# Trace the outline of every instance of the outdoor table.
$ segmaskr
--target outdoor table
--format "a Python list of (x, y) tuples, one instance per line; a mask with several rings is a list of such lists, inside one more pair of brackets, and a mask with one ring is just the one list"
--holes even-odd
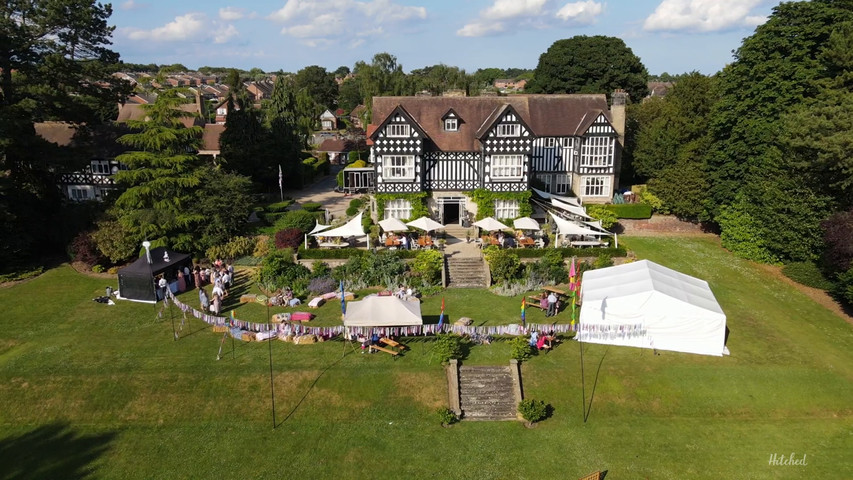
[(341, 248), (348, 247), (350, 242), (342, 241), (340, 243), (330, 242), (323, 242), (318, 244), (322, 248)]
[(426, 237), (419, 237), (417, 242), (419, 247), (431, 247), (435, 244), (433, 242), (430, 238)]
[(400, 246), (401, 243), (399, 239), (393, 238), (386, 238), (385, 242), (385, 246), (388, 247), (395, 247)]
[(605, 246), (606, 244), (605, 242), (597, 241), (571, 241), (569, 246), (575, 247), (598, 246)]
[(527, 247), (531, 247), (535, 246), (535, 241), (533, 238), (527, 237), (526, 238), (520, 239), (517, 240), (519, 246), (522, 247), (526, 248)]

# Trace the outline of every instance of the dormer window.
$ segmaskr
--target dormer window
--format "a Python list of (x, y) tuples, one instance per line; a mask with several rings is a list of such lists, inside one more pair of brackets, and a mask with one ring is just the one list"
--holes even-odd
[(555, 138), (551, 137), (548, 137), (544, 138), (544, 147), (547, 148), (555, 148), (556, 143)]
[(409, 125), (405, 124), (390, 124), (387, 128), (387, 137), (409, 137), (411, 134), (411, 129)]
[(446, 118), (444, 121), (444, 130), (446, 131), (453, 132), (458, 131), (458, 119), (456, 118)]
[(499, 124), (497, 127), (497, 136), (502, 137), (516, 137), (520, 136), (520, 124)]

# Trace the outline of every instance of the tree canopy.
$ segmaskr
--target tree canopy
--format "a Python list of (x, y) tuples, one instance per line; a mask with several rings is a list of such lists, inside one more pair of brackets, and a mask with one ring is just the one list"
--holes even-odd
[(571, 38), (556, 41), (540, 57), (532, 80), (527, 84), (526, 91), (530, 93), (610, 93), (616, 89), (624, 89), (632, 101), (639, 101), (647, 95), (648, 72), (641, 61), (621, 39), (607, 36), (576, 36)]

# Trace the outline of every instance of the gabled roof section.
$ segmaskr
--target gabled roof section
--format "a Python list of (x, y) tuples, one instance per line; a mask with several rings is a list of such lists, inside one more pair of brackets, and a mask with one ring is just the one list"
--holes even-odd
[(444, 120), (448, 118), (455, 118), (461, 121), (462, 121), (462, 119), (460, 115), (452, 108), (450, 108), (441, 118), (441, 120)]
[(320, 116), (320, 118), (328, 118), (333, 119), (337, 117), (330, 111), (331, 110), (326, 109)]
[[(125, 123), (129, 120), (144, 120), (146, 116), (141, 104), (127, 104), (119, 106), (119, 111), (116, 123)], [(205, 122), (200, 115), (200, 106), (195, 103), (180, 104), (180, 110), (190, 113), (197, 114), (197, 116), (189, 117), (182, 117), (181, 121), (184, 126), (188, 128), (195, 126), (203, 126)]]
[(607, 111), (600, 111), (596, 112), (591, 112), (583, 118), (579, 125), (579, 130), (582, 134), (589, 133), (596, 133), (601, 134), (606, 132), (597, 131), (590, 132), (591, 127), (597, 124), (602, 126), (606, 125), (606, 129), (610, 130), (609, 134), (616, 135), (616, 132), (612, 125), (612, 121), (609, 116)]
[(200, 153), (204, 152), (217, 153), (220, 151), (220, 138), (226, 127), (224, 124), (205, 124), (202, 139), (202, 145), (200, 149)]
[(519, 118), (519, 122), (528, 130), (531, 130), (530, 126), (524, 120), (521, 116), (511, 104), (504, 104), (495, 110), (483, 123), (480, 128), (476, 133), (476, 139), (483, 139), (489, 131), (493, 128), (496, 123), (508, 113), (513, 113)]
[[(397, 105), (389, 114), (383, 117), (383, 122), (376, 127), (372, 132), (368, 128), (370, 140), (376, 140), (379, 131), (383, 131), (386, 126), (397, 113), (401, 114), (412, 126), (419, 134), (423, 138), (430, 138), (426, 131), (418, 121), (401, 105)], [(400, 98), (398, 97), (387, 97), (390, 98)], [(380, 99), (384, 97), (376, 97)]]
[[(476, 133), (498, 109), (510, 104), (528, 128), (538, 137), (581, 137), (600, 112), (610, 119), (606, 96), (602, 94), (558, 94), (554, 95), (515, 95), (503, 97), (489, 96), (467, 97), (373, 97), (373, 123), (384, 122), (397, 107), (402, 107), (423, 129), (427, 137), (440, 149), (446, 151), (479, 151)], [(444, 132), (442, 117), (452, 109), (461, 119), (458, 132)]]

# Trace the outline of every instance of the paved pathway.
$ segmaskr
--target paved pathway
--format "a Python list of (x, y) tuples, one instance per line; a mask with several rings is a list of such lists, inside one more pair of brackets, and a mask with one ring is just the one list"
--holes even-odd
[(334, 218), (341, 218), (345, 216), (345, 212), (349, 205), (350, 200), (357, 197), (335, 192), (337, 172), (343, 167), (339, 166), (332, 166), (331, 174), (322, 178), (311, 185), (303, 189), (289, 190), (284, 191), (284, 195), (293, 199), (295, 203), (293, 207), (297, 207), (303, 203), (315, 202), (322, 204), (324, 208), (328, 209)]

